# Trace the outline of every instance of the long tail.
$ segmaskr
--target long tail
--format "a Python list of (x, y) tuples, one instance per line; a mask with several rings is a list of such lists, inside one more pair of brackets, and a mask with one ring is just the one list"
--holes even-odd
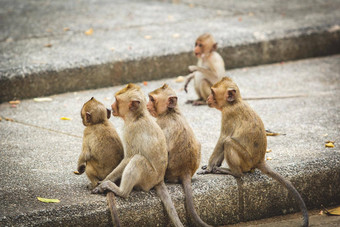
[(171, 199), (170, 195), (164, 182), (163, 180), (162, 182), (155, 186), (156, 191), (158, 195), (162, 201), (165, 208), (171, 220), (176, 227), (183, 227), (183, 225), (180, 220), (178, 216), (177, 212)]
[(191, 182), (191, 177), (188, 173), (188, 175), (184, 176), (182, 180), (185, 196), (185, 201), (186, 207), (191, 217), (197, 226), (210, 227), (212, 227), (206, 223), (200, 218), (195, 209), (193, 200)]
[(274, 171), (265, 163), (261, 163), (258, 167), (263, 173), (271, 177), (276, 180), (284, 186), (292, 193), (294, 197), (297, 201), (302, 212), (303, 218), (303, 226), (307, 227), (309, 224), (308, 212), (305, 204), (301, 196), (294, 186), (291, 183), (291, 182), (284, 178), (279, 174)]
[(113, 192), (109, 191), (107, 194), (107, 200), (110, 211), (111, 212), (112, 222), (114, 226), (118, 227), (122, 226), (120, 224), (120, 221), (118, 215), (117, 209), (115, 203), (115, 196)]

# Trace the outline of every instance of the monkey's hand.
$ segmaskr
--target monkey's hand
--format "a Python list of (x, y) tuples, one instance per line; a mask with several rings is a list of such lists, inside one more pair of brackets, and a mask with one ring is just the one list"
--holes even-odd
[(194, 65), (192, 65), (188, 67), (189, 71), (192, 72), (199, 70), (198, 69), (198, 67)]
[(78, 173), (75, 174), (79, 175), (85, 172), (86, 165), (84, 164), (80, 164), (82, 165), (79, 165), (77, 169)]
[(104, 181), (100, 183), (97, 187), (93, 189), (91, 193), (94, 194), (99, 194), (103, 193), (107, 190), (110, 190), (110, 185), (109, 187), (110, 181), (108, 180), (106, 181)]

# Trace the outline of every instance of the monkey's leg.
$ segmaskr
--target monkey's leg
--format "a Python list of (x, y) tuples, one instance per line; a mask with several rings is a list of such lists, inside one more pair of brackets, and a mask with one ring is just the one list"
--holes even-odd
[(103, 180), (103, 182), (107, 180), (114, 182), (115, 182), (122, 177), (123, 172), (125, 168), (131, 159), (132, 158), (124, 158), (114, 170)]
[(305, 204), (300, 194), (299, 193), (289, 180), (286, 179), (276, 172), (274, 171), (273, 171), (264, 161), (259, 164), (258, 164), (257, 168), (261, 170), (261, 172), (262, 172), (268, 176), (276, 180), (282, 185), (287, 188), (287, 190), (293, 194), (293, 196), (298, 203), (303, 215), (303, 226), (307, 226), (309, 225), (309, 221), (308, 212)]
[(201, 82), (200, 87), (199, 85), (200, 94), (202, 98), (201, 100), (197, 100), (193, 102), (193, 105), (197, 106), (200, 105), (207, 105), (206, 99), (207, 99), (211, 92), (211, 88), (209, 88), (213, 85), (206, 79), (203, 79)]
[(92, 166), (94, 165), (88, 164), (86, 168), (86, 174), (89, 179), (91, 183), (88, 185), (87, 186), (88, 189), (91, 190), (97, 186), (99, 181), (98, 175), (96, 169)]

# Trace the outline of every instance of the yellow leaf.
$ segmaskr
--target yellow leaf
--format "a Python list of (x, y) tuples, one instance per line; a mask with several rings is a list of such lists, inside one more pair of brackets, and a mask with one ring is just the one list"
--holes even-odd
[(267, 152), (265, 153), (268, 153), (273, 152), (271, 151), (273, 150), (269, 149), (265, 151)]
[(9, 101), (9, 104), (20, 104), (20, 100), (15, 100), (13, 101)]
[(14, 119), (10, 118), (5, 118), (6, 121), (9, 121), (14, 122)]
[(340, 207), (339, 207), (332, 209), (327, 210), (327, 209), (323, 207), (323, 210), (326, 215), (333, 216), (340, 216)]
[(74, 174), (79, 175), (80, 175), (79, 171), (74, 171)]
[(52, 44), (50, 43), (46, 44), (44, 46), (49, 48), (52, 47)]
[(61, 201), (58, 199), (49, 199), (45, 198), (37, 197), (38, 200), (42, 202), (49, 203), (58, 203)]
[(85, 34), (88, 35), (92, 35), (93, 33), (93, 29), (91, 27), (89, 30), (85, 31)]
[(334, 144), (331, 142), (327, 143), (326, 142), (325, 147), (331, 148), (334, 148)]
[(178, 76), (175, 80), (175, 82), (179, 82), (177, 83), (182, 82), (184, 81), (184, 77), (182, 76)]
[(66, 117), (62, 117), (59, 119), (64, 120), (71, 120), (71, 118)]
[(34, 98), (33, 100), (36, 102), (47, 102), (52, 101), (52, 98), (50, 98), (44, 97), (46, 98), (42, 97), (44, 98)]
[(267, 160), (272, 160), (272, 158), (271, 157), (267, 157)]

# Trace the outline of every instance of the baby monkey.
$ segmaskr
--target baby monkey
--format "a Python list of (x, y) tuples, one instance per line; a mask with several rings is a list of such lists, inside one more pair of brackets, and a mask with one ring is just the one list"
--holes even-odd
[(196, 139), (194, 134), (191, 128), (177, 106), (177, 97), (174, 91), (165, 83), (163, 86), (149, 93), (149, 100), (147, 107), (152, 116), (157, 117), (157, 122), (163, 131), (167, 142), (168, 156), (168, 166), (165, 175), (165, 181), (175, 183), (181, 182), (183, 184), (186, 200), (186, 206), (189, 213), (197, 226), (209, 226), (204, 222), (202, 221), (196, 212), (193, 201), (191, 183), (191, 178), (198, 168), (200, 163), (201, 155), (201, 145)]
[[(238, 86), (229, 77), (224, 77), (223, 79), (211, 87), (211, 93), (207, 100), (209, 107), (219, 109), (222, 113), (222, 119), (220, 136), (216, 146), (209, 160), (208, 166), (202, 166), (203, 171), (198, 174), (215, 173), (222, 173), (231, 175), (237, 178), (243, 176), (243, 174), (257, 168), (263, 173), (276, 180), (290, 191), (298, 203), (303, 215), (303, 226), (308, 226), (308, 214), (307, 209), (303, 200), (299, 193), (291, 183), (269, 167), (266, 163), (265, 156), (267, 145), (267, 141), (266, 134), (262, 120), (248, 104), (242, 100)], [(224, 168), (220, 167), (225, 158), (229, 168)]]
[(185, 103), (191, 103), (194, 105), (206, 105), (206, 100), (210, 93), (210, 87), (217, 82), (223, 77), (225, 76), (225, 65), (223, 60), (221, 56), (216, 52), (217, 44), (211, 34), (205, 33), (198, 37), (195, 43), (194, 54), (198, 58), (198, 62), (196, 66), (194, 65), (189, 66), (189, 69), (192, 73), (187, 76), (187, 79), (185, 84), (184, 89), (187, 93), (187, 87), (190, 81), (194, 78), (194, 85), (196, 93), (198, 96), (198, 100), (189, 100)]
[[(165, 137), (161, 129), (157, 124), (148, 111), (146, 105), (146, 99), (139, 86), (133, 84), (129, 84), (115, 94), (116, 101), (112, 104), (113, 116), (120, 117), (124, 120), (124, 130), (123, 134), (124, 140), (124, 158), (121, 162), (106, 178), (102, 183), (93, 190), (93, 193), (102, 193), (107, 190), (114, 192), (117, 195), (124, 198), (128, 197), (133, 188), (141, 189), (148, 192), (151, 188), (155, 187), (157, 193), (160, 197), (170, 218), (175, 226), (183, 226), (176, 211), (164, 182), (164, 177), (168, 161), (168, 156)], [(119, 188), (114, 182), (121, 178), (121, 182)]]
[(86, 128), (84, 129), (82, 151), (78, 160), (77, 174), (81, 174), (85, 172), (91, 183), (87, 186), (90, 190), (97, 186), (98, 182), (104, 180), (107, 175), (120, 163), (123, 158), (124, 152), (122, 143), (115, 129), (109, 119), (111, 115), (111, 110), (106, 109), (104, 105), (92, 97), (91, 99), (84, 104), (81, 110), (81, 116), (83, 124)]

